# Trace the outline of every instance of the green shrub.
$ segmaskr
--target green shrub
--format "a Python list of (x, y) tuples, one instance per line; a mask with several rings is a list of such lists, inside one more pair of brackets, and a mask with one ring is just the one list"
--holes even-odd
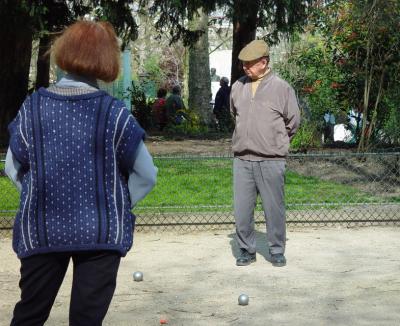
[(192, 110), (188, 109), (183, 109), (185, 110), (180, 110), (185, 118), (183, 119), (182, 123), (175, 125), (168, 125), (166, 129), (167, 132), (172, 134), (181, 135), (196, 136), (201, 135), (208, 132), (208, 127), (202, 124), (200, 118), (198, 114)]
[(385, 120), (383, 128), (384, 134), (387, 138), (386, 140), (393, 145), (400, 145), (400, 111), (399, 106), (400, 108), (400, 103), (392, 99), (384, 99), (383, 103), (384, 102), (388, 110), (387, 116)]
[(151, 104), (146, 97), (145, 93), (141, 86), (136, 84), (132, 81), (132, 85), (129, 90), (131, 94), (132, 113), (135, 117), (143, 129), (148, 130), (153, 126), (153, 121)]
[(320, 147), (321, 143), (320, 138), (320, 132), (315, 124), (308, 122), (303, 123), (292, 140), (291, 145), (291, 149), (297, 151), (304, 151), (310, 148), (316, 148)]

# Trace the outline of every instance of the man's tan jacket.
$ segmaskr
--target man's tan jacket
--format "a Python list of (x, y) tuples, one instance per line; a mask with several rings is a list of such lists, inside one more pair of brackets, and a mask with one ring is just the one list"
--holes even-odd
[(246, 76), (242, 77), (233, 84), (230, 97), (230, 107), (236, 123), (232, 141), (232, 147), (235, 157), (247, 160), (281, 159), (286, 157), (288, 153), (290, 140), (294, 135), (300, 123), (300, 113), (296, 96), (292, 87), (285, 81), (278, 77), (275, 73), (271, 71), (263, 78), (258, 86), (254, 96), (252, 94), (252, 80)]

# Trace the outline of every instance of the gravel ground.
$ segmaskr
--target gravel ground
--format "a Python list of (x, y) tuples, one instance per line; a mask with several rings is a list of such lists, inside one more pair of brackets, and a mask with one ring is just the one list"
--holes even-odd
[[(362, 228), (333, 228), (303, 229), (289, 228), (286, 257), (288, 261), (287, 267), (275, 268), (266, 260), (268, 249), (265, 243), (265, 233), (257, 230), (258, 250), (256, 263), (246, 267), (235, 267), (236, 246), (233, 238), (233, 230), (213, 230), (181, 234), (174, 232), (137, 232), (135, 239), (135, 247), (121, 263), (116, 292), (103, 325), (159, 325), (162, 318), (170, 325), (358, 325), (400, 325), (400, 256), (400, 229), (393, 227), (366, 227)], [(12, 252), (10, 239), (0, 239), (0, 326), (9, 324), (13, 307), (19, 296), (18, 282), (19, 274), (19, 261)], [(72, 275), (69, 271), (57, 298), (49, 319), (46, 325), (67, 325), (69, 296)], [(242, 292), (250, 296), (249, 306), (239, 306), (237, 299)], [(141, 271), (145, 274), (143, 282), (134, 282), (132, 277), (133, 271)]]

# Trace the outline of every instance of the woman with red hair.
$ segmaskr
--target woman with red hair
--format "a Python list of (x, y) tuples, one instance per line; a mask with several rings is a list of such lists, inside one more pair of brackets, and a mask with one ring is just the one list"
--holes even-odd
[(21, 300), (16, 304), (11, 325), (43, 325), (47, 319), (70, 262), (73, 261), (73, 278), (69, 313), (70, 325), (101, 325), (106, 314), (116, 286), (116, 279), (121, 257), (125, 256), (132, 246), (135, 217), (131, 212), (132, 207), (154, 187), (157, 170), (143, 142), (145, 133), (121, 101), (98, 89), (97, 79), (110, 82), (117, 78), (120, 67), (120, 51), (117, 38), (112, 26), (106, 22), (79, 21), (68, 27), (56, 41), (52, 49), (55, 62), (67, 74), (58, 83), (46, 89), (42, 88), (26, 98), (17, 116), (9, 127), (11, 139), (4, 169), (21, 193), (20, 204), (13, 228), (13, 248), (21, 262)]

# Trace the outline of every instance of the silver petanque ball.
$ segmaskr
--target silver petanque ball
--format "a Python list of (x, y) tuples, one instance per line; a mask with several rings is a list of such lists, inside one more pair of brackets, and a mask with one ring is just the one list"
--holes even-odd
[(137, 281), (138, 282), (143, 280), (143, 273), (139, 271), (137, 271), (133, 273), (133, 277), (134, 281)]
[(238, 304), (241, 305), (248, 305), (249, 301), (249, 299), (248, 295), (244, 294), (241, 294), (238, 298)]

